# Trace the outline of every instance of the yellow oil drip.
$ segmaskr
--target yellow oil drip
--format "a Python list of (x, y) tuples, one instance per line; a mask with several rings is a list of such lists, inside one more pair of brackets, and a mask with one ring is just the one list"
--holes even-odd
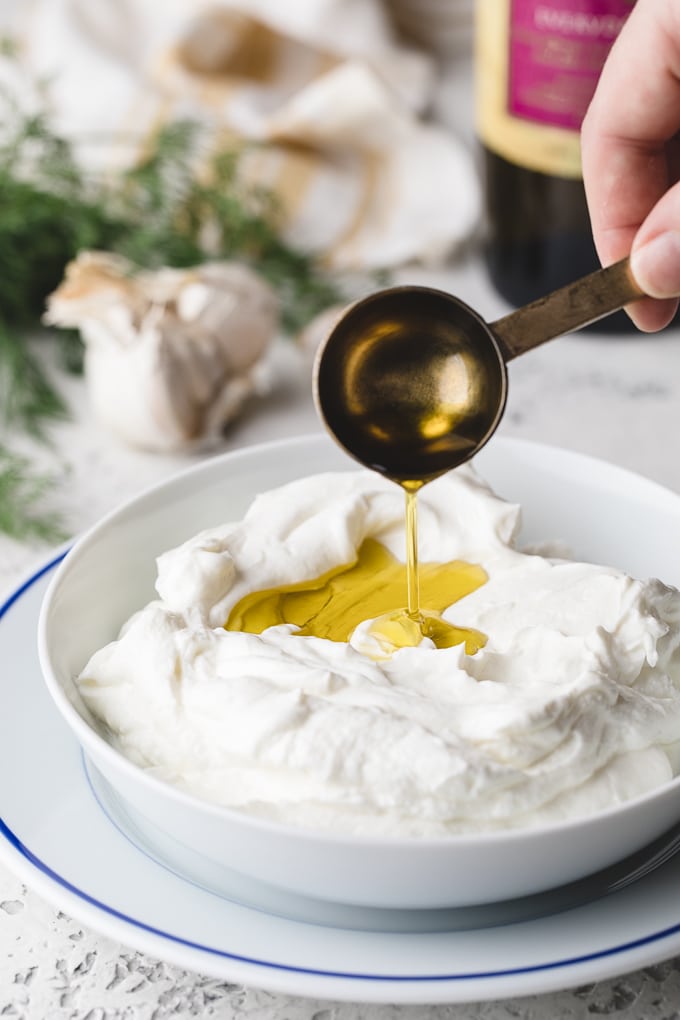
[[(475, 630), (458, 628), (443, 619), (435, 603), (430, 602), (429, 592), (423, 588), (426, 603), (435, 608), (422, 611), (420, 599), (422, 579), (425, 575), (425, 568), (419, 562), (418, 550), (417, 499), (418, 492), (424, 483), (419, 480), (415, 481), (401, 480), (399, 484), (404, 488), (405, 498), (406, 566), (407, 607), (385, 613), (374, 619), (368, 630), (368, 635), (374, 639), (378, 650), (372, 654), (374, 658), (389, 658), (397, 649), (418, 646), (423, 638), (429, 638), (437, 648), (451, 647), (463, 643), (468, 654), (473, 654), (486, 644), (486, 636)], [(487, 576), (481, 571), (485, 581)]]
[(469, 655), (485, 645), (486, 637), (477, 631), (452, 626), (439, 615), (446, 607), (480, 587), (488, 578), (482, 567), (461, 561), (442, 563), (419, 563), (418, 570), (420, 596), (429, 609), (413, 620), (406, 610), (394, 609), (406, 603), (406, 572), (403, 564), (376, 540), (368, 539), (361, 546), (355, 563), (342, 566), (316, 579), (247, 595), (233, 608), (225, 625), (227, 630), (259, 634), (270, 626), (286, 623), (298, 625), (301, 634), (345, 643), (360, 622), (377, 617), (375, 637), (389, 649), (418, 645), (423, 635), (431, 638), (438, 649), (464, 643)]

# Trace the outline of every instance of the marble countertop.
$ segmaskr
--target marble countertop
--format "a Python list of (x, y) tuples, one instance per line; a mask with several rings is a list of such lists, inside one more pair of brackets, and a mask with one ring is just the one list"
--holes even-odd
[[(680, 997), (680, 958), (586, 987), (502, 1002), (418, 1007), (324, 1002), (273, 994), (185, 971), (114, 942), (59, 912), (0, 865), (0, 1016), (56, 1020), (158, 1020), (171, 1017), (238, 1018), (268, 1020), (410, 1020), (440, 1017), (497, 1020), (520, 1016), (543, 1020), (564, 1020), (595, 1015), (653, 1020), (675, 1016)], [(537, 440), (600, 457), (636, 471), (680, 492), (680, 457), (675, 447), (680, 424), (680, 335), (670, 332), (661, 336), (572, 335), (544, 347), (511, 364), (509, 404), (499, 434)], [(52, 499), (67, 515), (69, 530), (76, 535), (129, 496), (196, 461), (199, 454), (163, 457), (130, 450), (103, 432), (90, 415), (79, 379), (58, 377), (72, 410), (72, 419), (54, 428), (55, 449), (39, 456), (63, 475)], [(269, 390), (252, 400), (219, 449), (230, 450), (269, 439), (321, 430), (311, 399), (311, 364), (292, 343), (281, 342), (272, 353)], [(451, 289), (491, 320), (507, 310), (488, 283), (478, 258), (473, 254), (445, 270), (405, 272), (402, 278)], [(6, 595), (50, 550), (0, 539), (0, 588)]]

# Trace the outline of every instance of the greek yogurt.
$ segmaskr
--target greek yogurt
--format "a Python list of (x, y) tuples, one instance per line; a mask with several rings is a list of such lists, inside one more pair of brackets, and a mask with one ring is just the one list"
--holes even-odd
[(292, 624), (273, 625), (259, 635), (225, 630), (230, 611), (245, 595), (319, 577), (354, 559), (364, 539), (375, 538), (400, 560), (404, 559), (403, 493), (395, 485), (368, 471), (315, 475), (258, 496), (243, 519), (206, 531), (159, 557), (155, 599), (125, 623), (118, 638), (94, 654), (77, 680), (81, 696), (124, 756), (180, 789), (221, 805), (292, 824), (341, 832), (420, 837), (533, 826), (601, 811), (671, 780), (680, 758), (680, 592), (656, 580), (637, 580), (616, 569), (523, 550), (516, 544), (521, 509), (497, 497), (469, 465), (428, 484), (419, 495), (419, 547), (422, 561), (462, 560), (482, 566), (489, 580), (445, 610), (444, 619), (487, 635), (485, 647), (469, 656), (462, 645), (438, 650), (426, 641), (384, 659), (374, 659), (368, 621), (361, 622), (347, 643), (301, 635)]

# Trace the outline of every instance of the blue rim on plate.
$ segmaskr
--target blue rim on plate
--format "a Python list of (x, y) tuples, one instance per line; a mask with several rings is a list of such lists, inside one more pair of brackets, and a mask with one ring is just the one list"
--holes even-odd
[[(378, 983), (394, 987), (406, 985), (418, 986), (491, 982), (477, 998), (488, 998), (561, 988), (584, 980), (582, 965), (599, 961), (620, 959), (619, 965), (611, 962), (604, 977), (670, 957), (680, 948), (680, 922), (667, 925), (639, 936), (612, 942), (603, 948), (525, 965), (436, 972), (391, 973), (378, 970), (361, 970), (298, 965), (263, 956), (243, 954), (184, 937), (146, 922), (89, 893), (67, 878), (32, 850), (3, 818), (3, 808), (0, 803), (0, 838), (27, 865), (29, 872), (36, 872), (49, 882), (41, 884), (40, 891), (50, 898), (50, 885), (65, 891), (74, 897), (72, 913), (77, 913), (77, 901), (122, 924), (113, 934), (123, 942), (134, 944), (134, 930), (156, 938), (149, 950), (163, 957), (162, 943), (197, 951), (202, 957), (201, 964), (210, 957), (251, 965), (257, 969), (257, 977), (250, 983), (301, 994), (324, 994), (324, 988), (280, 987), (262, 977), (262, 971), (278, 971), (293, 975), (335, 979), (341, 981)], [(0, 606), (0, 623), (5, 624), (11, 614), (28, 596), (37, 597), (33, 587), (48, 576), (66, 555), (66, 550), (48, 560), (17, 587)], [(566, 972), (574, 969), (574, 974), (535, 985), (525, 985), (509, 991), (507, 984), (497, 990), (493, 986), (494, 981), (549, 973)], [(393, 991), (386, 997), (374, 991), (369, 997), (377, 1001), (426, 1001), (409, 996), (398, 1000)], [(436, 993), (427, 996), (427, 1001), (463, 1001), (469, 996), (459, 997), (450, 991), (445, 998), (438, 998)], [(334, 985), (326, 994), (351, 999), (351, 993)], [(97, 918), (88, 912), (85, 923), (97, 928)], [(84, 769), (81, 769), (91, 797), (95, 800)], [(62, 724), (55, 709), (55, 722)], [(195, 960), (186, 965), (197, 969)], [(648, 953), (635, 953), (646, 948)], [(0, 632), (0, 647), (4, 637)], [(8, 865), (13, 865), (9, 854)], [(206, 962), (205, 971), (211, 970)]]

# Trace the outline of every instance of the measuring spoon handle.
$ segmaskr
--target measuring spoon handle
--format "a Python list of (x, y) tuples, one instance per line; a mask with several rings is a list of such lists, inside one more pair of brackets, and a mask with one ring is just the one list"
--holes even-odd
[(587, 325), (644, 296), (644, 292), (638, 287), (631, 273), (629, 259), (626, 258), (608, 267), (598, 270), (507, 315), (489, 325), (498, 342), (506, 362), (547, 341)]

